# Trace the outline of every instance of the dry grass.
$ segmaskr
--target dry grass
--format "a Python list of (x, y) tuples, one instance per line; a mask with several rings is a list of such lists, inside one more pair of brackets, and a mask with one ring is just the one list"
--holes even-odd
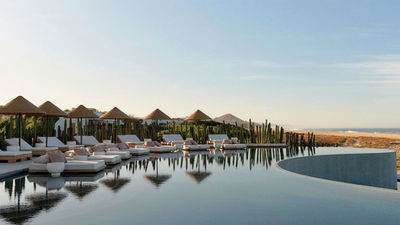
[[(400, 134), (393, 134), (371, 133), (356, 133), (334, 132), (316, 131), (312, 131), (316, 137), (316, 142), (317, 146), (330, 146), (345, 147), (364, 148), (368, 148), (387, 149), (396, 150), (397, 154), (397, 162), (398, 174), (400, 171)], [(310, 131), (295, 131), (301, 133), (306, 133)]]

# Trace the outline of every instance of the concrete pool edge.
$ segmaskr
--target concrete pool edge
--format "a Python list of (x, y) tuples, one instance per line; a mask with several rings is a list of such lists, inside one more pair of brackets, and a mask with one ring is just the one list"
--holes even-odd
[(275, 163), (276, 167), (284, 172), (298, 176), (302, 176), (323, 181), (334, 182), (349, 185), (353, 185), (371, 188), (375, 188), (387, 190), (397, 190), (397, 179), (396, 156), (396, 152), (391, 150), (369, 149), (366, 151), (355, 151), (348, 149), (346, 153), (338, 151), (338, 153), (332, 152), (325, 154), (286, 159)]

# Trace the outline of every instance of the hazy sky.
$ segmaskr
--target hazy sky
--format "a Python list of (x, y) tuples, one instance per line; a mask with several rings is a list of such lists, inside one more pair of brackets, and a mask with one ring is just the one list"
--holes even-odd
[(190, 1), (114, 1), (15, 1), (0, 1), (0, 104), (5, 104), (19, 94), (38, 105), (48, 100), (65, 109), (82, 104), (102, 110), (108, 110), (115, 106), (130, 114), (142, 117), (158, 107), (172, 117), (185, 116), (199, 108), (212, 117), (231, 113), (246, 120), (250, 118), (256, 121), (268, 120), (293, 127), (400, 127), (400, 1), (297, 0), (255, 1), (214, 0)]

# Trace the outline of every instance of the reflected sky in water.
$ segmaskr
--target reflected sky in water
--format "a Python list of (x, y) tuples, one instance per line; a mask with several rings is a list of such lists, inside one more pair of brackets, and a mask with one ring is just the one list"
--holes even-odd
[[(108, 168), (101, 173), (88, 175), (70, 175), (58, 178), (53, 178), (42, 175), (24, 175), (0, 182), (0, 222), (6, 224), (162, 224), (397, 224), (400, 219), (400, 193), (396, 191), (352, 185), (309, 178), (285, 172), (275, 166), (276, 162), (286, 158), (313, 155), (312, 151), (296, 151), (257, 149), (242, 151), (228, 151), (155, 154), (134, 158), (114, 167)], [(316, 153), (330, 150), (327, 148), (319, 148)]]

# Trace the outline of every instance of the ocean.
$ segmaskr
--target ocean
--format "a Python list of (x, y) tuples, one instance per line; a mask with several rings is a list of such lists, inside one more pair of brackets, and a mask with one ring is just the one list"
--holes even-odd
[(323, 131), (339, 132), (358, 133), (389, 133), (400, 134), (400, 128), (312, 128), (308, 129), (301, 129), (299, 130), (304, 130)]

